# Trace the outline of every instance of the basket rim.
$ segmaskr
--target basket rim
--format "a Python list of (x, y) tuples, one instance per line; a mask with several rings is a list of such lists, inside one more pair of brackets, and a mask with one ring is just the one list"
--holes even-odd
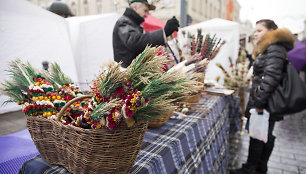
[[(26, 116), (28, 122), (28, 118), (30, 120), (36, 120), (34, 119), (41, 121), (47, 122), (51, 122), (51, 124), (60, 124), (60, 126), (66, 127), (75, 131), (77, 131), (87, 133), (99, 133), (109, 131), (113, 132), (115, 131), (128, 129), (132, 129), (139, 124), (143, 124), (144, 123), (148, 121), (144, 119), (139, 119), (135, 121), (135, 124), (131, 127), (127, 127), (125, 123), (123, 122), (121, 122), (119, 126), (115, 129), (112, 130), (107, 128), (95, 129), (89, 128), (91, 129), (87, 129), (75, 126), (68, 124), (66, 125), (64, 124), (60, 121), (55, 120), (51, 119), (48, 119), (41, 116)], [(125, 125), (122, 125), (123, 124)], [(27, 126), (28, 128), (28, 125)]]

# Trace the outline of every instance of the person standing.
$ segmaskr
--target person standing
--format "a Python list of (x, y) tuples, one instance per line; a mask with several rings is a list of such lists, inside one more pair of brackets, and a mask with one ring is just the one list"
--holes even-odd
[[(256, 22), (255, 33), (254, 31), (255, 50), (253, 54), (255, 58), (253, 65), (253, 77), (249, 100), (247, 106), (245, 116), (249, 118), (250, 116), (250, 109), (254, 108), (259, 114), (263, 113), (263, 109), (265, 109), (269, 98), (283, 78), (283, 71), (287, 63), (288, 63), (287, 52), (293, 48), (295, 40), (294, 37), (288, 29), (278, 29), (277, 25), (271, 20), (267, 19), (263, 19)], [(268, 169), (267, 164), (274, 147), (275, 137), (272, 133), (274, 128), (275, 122), (282, 120), (282, 117), (276, 117), (270, 114), (269, 122), (268, 137), (268, 141), (265, 143), (262, 141), (250, 137), (248, 156), (247, 161), (241, 168), (230, 171), (230, 174), (249, 174), (266, 173)], [(248, 128), (248, 122), (246, 127)]]
[(46, 9), (49, 11), (54, 13), (62, 17), (66, 18), (74, 16), (71, 11), (69, 7), (65, 2), (59, 1), (53, 1)]
[(304, 36), (302, 40), (303, 43), (306, 44), (306, 36)]
[(156, 6), (149, 4), (147, 0), (129, 0), (130, 4), (130, 7), (126, 9), (122, 17), (119, 18), (115, 25), (113, 32), (113, 41), (114, 61), (118, 62), (122, 61), (122, 67), (126, 68), (126, 67), (130, 65), (133, 59), (137, 56), (144, 50), (147, 45), (156, 46), (161, 45), (165, 45), (166, 41), (166, 37), (171, 35), (174, 31), (178, 31), (179, 24), (178, 20), (174, 17), (168, 20), (163, 30), (162, 29), (150, 32), (144, 33), (141, 25), (144, 21), (144, 18), (149, 14), (149, 10), (154, 10)]

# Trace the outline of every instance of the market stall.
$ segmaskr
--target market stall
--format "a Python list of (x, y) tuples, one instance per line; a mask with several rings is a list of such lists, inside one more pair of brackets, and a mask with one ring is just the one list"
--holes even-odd
[[(230, 115), (229, 103), (236, 101), (229, 98), (202, 94), (203, 84), (194, 80), (178, 70), (163, 72), (161, 65), (166, 61), (163, 56), (155, 54), (161, 49), (147, 47), (132, 63), (127, 69), (122, 72), (119, 64), (109, 64), (93, 81), (94, 86), (91, 88), (90, 95), (85, 95), (61, 69), (57, 63), (52, 63), (49, 71), (40, 72), (31, 65), (18, 59), (10, 62), (8, 69), (11, 73), (10, 80), (3, 83), (0, 89), (2, 93), (10, 97), (12, 102), (18, 103), (27, 117), (27, 126), (32, 139), (43, 160), (39, 159), (37, 165), (35, 159), (25, 163), (21, 170), (26, 172), (33, 173), (42, 171), (31, 171), (41, 167), (45, 168), (50, 164), (61, 166), (73, 173), (77, 172), (84, 173), (90, 172), (94, 173), (131, 171), (136, 173), (143, 171), (160, 170), (163, 165), (165, 172), (198, 170), (199, 172), (206, 171), (225, 171), (227, 162), (229, 121)], [(192, 107), (186, 112), (177, 112), (159, 128), (147, 130), (148, 121), (157, 119), (182, 102), (195, 95), (199, 95), (201, 100), (190, 103)], [(17, 156), (10, 158), (10, 147), (3, 147), (7, 155), (2, 168), (7, 171), (7, 166), (19, 166), (8, 163), (16, 161)], [(155, 154), (161, 157), (160, 166), (156, 165)], [(237, 114), (231, 114), (237, 118)], [(28, 158), (33, 154), (27, 154)], [(148, 168), (143, 166), (153, 166)]]
[[(205, 78), (214, 78), (211, 74), (206, 74), (207, 65), (214, 61), (219, 52), (224, 52), (219, 56), (227, 56), (231, 53), (235, 55), (235, 49), (229, 48), (235, 43), (236, 25), (230, 30), (233, 34), (227, 35), (228, 31), (210, 35), (199, 30), (197, 35), (192, 35), (191, 54), (184, 60), (169, 70), (164, 67), (169, 61), (169, 51), (162, 52), (160, 47), (148, 47), (134, 59), (132, 64), (123, 70), (120, 63), (112, 62), (99, 67), (100, 62), (111, 60), (104, 57), (112, 57), (111, 36), (112, 26), (119, 15), (115, 14), (71, 18), (67, 21), (46, 11), (46, 15), (57, 21), (60, 29), (58, 37), (64, 38), (64, 42), (65, 55), (57, 55), (59, 60), (48, 59), (51, 63), (48, 71), (42, 71), (36, 68), (38, 60), (37, 56), (46, 55), (39, 52), (34, 57), (32, 62), (31, 55), (36, 52), (29, 49), (29, 63), (22, 59), (12, 58), (7, 67), (8, 79), (1, 84), (0, 89), (1, 93), (11, 98), (5, 102), (15, 102), (20, 106), (26, 117), (28, 130), (12, 135), (1, 137), (0, 141), (5, 142), (1, 150), (5, 156), (0, 163), (0, 173), (11, 172), (16, 173), (21, 165), (20, 173), (41, 173), (41, 169), (50, 172), (93, 173), (102, 173), (106, 171), (112, 173), (124, 172), (139, 173), (185, 173), (194, 172), (198, 173), (215, 172), (225, 173), (226, 169), (228, 152), (228, 132), (237, 130), (235, 126), (230, 127), (236, 120), (240, 120), (239, 100), (232, 96), (232, 92), (225, 94), (211, 95), (203, 91)], [(36, 14), (41, 13), (41, 9), (29, 10), (33, 7), (24, 3), (21, 7), (28, 7), (24, 13)], [(3, 9), (7, 11), (12, 10), (12, 4), (6, 3)], [(25, 146), (30, 150), (11, 152), (23, 148), (18, 145)], [(224, 22), (217, 21), (216, 27), (223, 27)], [(106, 30), (100, 30), (100, 27), (107, 24)], [(36, 27), (40, 21), (35, 18), (34, 23)], [(162, 123), (152, 126), (152, 121)], [(88, 81), (92, 82), (90, 88), (87, 85)], [(174, 48), (178, 44), (174, 38)], [(192, 32), (192, 28), (183, 30)], [(187, 106), (183, 109), (177, 109), (182, 106)], [(25, 143), (17, 143), (24, 140)]]

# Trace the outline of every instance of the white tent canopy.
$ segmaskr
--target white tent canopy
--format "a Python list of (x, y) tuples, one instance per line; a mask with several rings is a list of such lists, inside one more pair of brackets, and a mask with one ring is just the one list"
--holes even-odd
[(209, 63), (208, 68), (206, 72), (205, 80), (210, 81), (214, 81), (219, 74), (222, 78), (222, 72), (216, 65), (217, 62), (222, 64), (225, 69), (229, 70), (229, 64), (228, 58), (231, 57), (234, 61), (238, 58), (239, 42), (239, 24), (235, 22), (230, 21), (217, 18), (210, 20), (206, 21), (196, 24), (181, 28), (178, 34), (178, 38), (179, 44), (185, 44), (187, 41), (185, 37), (183, 37), (182, 31), (186, 31), (184, 32), (188, 33), (197, 35), (197, 29), (201, 29), (203, 35), (209, 34), (213, 35), (216, 34), (216, 37), (220, 38), (226, 41), (226, 44), (224, 44), (220, 51), (214, 59)]
[[(64, 72), (80, 85), (83, 90), (88, 90), (88, 84), (99, 73), (101, 64), (113, 61), (112, 37), (112, 33), (115, 23), (120, 16), (117, 14), (108, 14), (91, 16), (67, 18), (66, 20), (58, 15), (51, 13), (28, 2), (23, 0), (0, 0), (0, 58), (0, 83), (9, 78), (6, 72), (8, 61), (19, 58), (24, 61), (29, 61), (34, 67), (42, 69), (42, 61), (54, 62), (58, 62)], [(217, 74), (222, 74), (220, 70), (215, 66), (215, 62), (221, 62), (224, 66), (229, 65), (228, 58), (230, 55), (233, 59), (237, 58), (238, 51), (239, 27), (237, 23), (219, 19), (214, 19), (180, 29), (195, 34), (197, 29), (201, 28), (205, 35), (207, 33), (215, 34), (227, 42), (223, 47), (215, 59), (210, 64), (206, 76), (206, 80), (214, 80)], [(5, 106), (0, 106), (0, 114), (3, 113), (20, 109), (20, 107), (13, 103)], [(8, 99), (6, 96), (0, 95), (0, 104)], [(180, 43), (185, 43), (180, 31), (178, 37)]]
[[(42, 61), (54, 62), (58, 62), (64, 72), (71, 77), (74, 82), (78, 83), (83, 90), (89, 90), (88, 84), (98, 74), (102, 63), (108, 63), (113, 60), (112, 35), (114, 24), (120, 16), (117, 14), (107, 14), (67, 18), (65, 19), (57, 15), (36, 6), (24, 0), (0, 0), (0, 43), (1, 47), (0, 54), (1, 61), (0, 72), (0, 83), (9, 78), (6, 72), (8, 61), (19, 58), (24, 61), (29, 61), (34, 67), (42, 69)], [(14, 103), (10, 103), (5, 106), (0, 108), (0, 114), (11, 111), (19, 110), (21, 108)], [(8, 99), (5, 95), (0, 95), (0, 104)]]
[(100, 69), (101, 69), (100, 65), (104, 63), (108, 63), (114, 60), (113, 55), (112, 38), (113, 28), (117, 20), (121, 15), (114, 13), (112, 14), (108, 14), (88, 16), (67, 18), (68, 23), (69, 23), (71, 38), (74, 57), (76, 62), (76, 66), (79, 80), (78, 83), (82, 90), (89, 90), (88, 85), (94, 77), (98, 74)]
[[(61, 17), (48, 11), (34, 5), (24, 0), (1, 0), (0, 3), (0, 63), (0, 81), (1, 83), (8, 78), (7, 72), (5, 71), (8, 67), (8, 62), (19, 58), (24, 61), (28, 61), (36, 68), (42, 69), (42, 62), (45, 61), (52, 62), (57, 61), (61, 66), (63, 71), (75, 81), (78, 81), (77, 73), (75, 63), (72, 52), (67, 22)], [(11, 111), (19, 110), (21, 108), (13, 103), (2, 106), (1, 105), (4, 101), (8, 99), (6, 96), (0, 95), (0, 114)]]

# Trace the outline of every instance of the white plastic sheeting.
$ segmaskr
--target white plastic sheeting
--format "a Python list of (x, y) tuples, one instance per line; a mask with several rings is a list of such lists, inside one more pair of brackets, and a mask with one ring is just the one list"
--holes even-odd
[[(67, 21), (63, 18), (46, 10), (36, 6), (24, 0), (1, 0), (0, 3), (0, 68), (0, 83), (9, 78), (7, 72), (5, 71), (8, 67), (8, 61), (19, 58), (24, 61), (28, 61), (36, 68), (42, 69), (42, 62), (45, 61), (52, 62), (57, 61), (61, 66), (63, 71), (71, 77), (74, 81), (78, 81), (76, 70), (75, 62), (73, 57), (68, 28)], [(1, 105), (8, 98), (2, 95), (1, 94), (0, 99), (0, 114), (11, 111), (19, 110), (20, 107), (12, 103), (2, 106)]]
[(178, 33), (178, 38), (179, 44), (186, 44), (187, 41), (185, 37), (183, 37), (182, 31), (188, 32), (196, 35), (198, 29), (202, 29), (202, 33), (204, 36), (209, 33), (212, 37), (216, 33), (216, 37), (220, 38), (226, 42), (220, 50), (216, 57), (209, 63), (205, 78), (206, 81), (214, 81), (219, 74), (223, 78), (223, 73), (216, 65), (217, 62), (221, 63), (225, 69), (229, 70), (229, 66), (230, 64), (228, 58), (231, 57), (235, 62), (238, 56), (239, 46), (239, 24), (235, 22), (230, 21), (217, 18), (210, 20), (206, 21), (196, 24), (185, 27), (180, 29)]
[(90, 84), (92, 79), (97, 75), (101, 69), (100, 65), (114, 61), (113, 56), (112, 35), (114, 26), (117, 20), (121, 15), (114, 13), (112, 14), (107, 14), (88, 16), (67, 18), (69, 25), (71, 37), (73, 52), (76, 63), (77, 72), (79, 80), (78, 83), (82, 90), (89, 90), (88, 84)]

